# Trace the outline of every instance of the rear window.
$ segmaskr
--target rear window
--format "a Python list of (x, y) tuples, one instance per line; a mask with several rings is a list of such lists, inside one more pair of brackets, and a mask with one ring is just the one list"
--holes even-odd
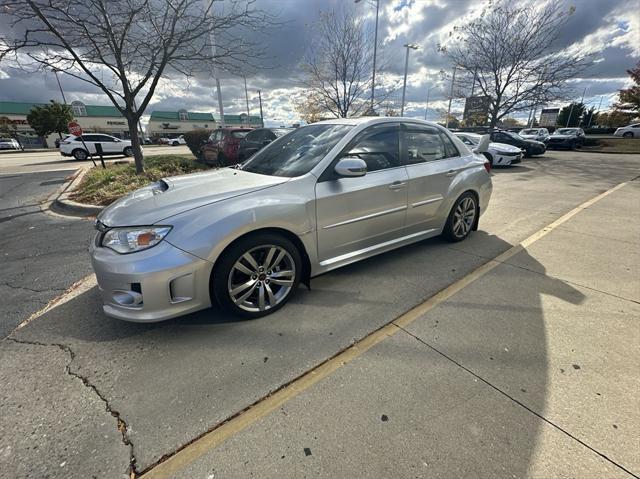
[(231, 131), (231, 137), (239, 139), (245, 138), (247, 135), (251, 130), (239, 131), (241, 130)]

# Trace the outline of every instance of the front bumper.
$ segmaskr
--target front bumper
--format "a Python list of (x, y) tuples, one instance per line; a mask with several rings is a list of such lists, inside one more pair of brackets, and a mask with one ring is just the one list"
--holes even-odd
[(210, 307), (209, 280), (213, 265), (209, 262), (192, 255), (175, 247), (165, 240), (150, 249), (130, 254), (119, 254), (107, 248), (96, 247), (100, 232), (90, 247), (91, 262), (97, 278), (98, 286), (104, 302), (103, 311), (109, 316), (124, 320), (138, 322), (153, 322), (168, 319), (202, 309)]

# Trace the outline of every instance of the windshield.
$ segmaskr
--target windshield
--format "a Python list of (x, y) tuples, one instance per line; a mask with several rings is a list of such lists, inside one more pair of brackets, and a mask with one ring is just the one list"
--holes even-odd
[(12, 139), (8, 138), (0, 138), (0, 142), (12, 142)]
[(516, 134), (517, 133), (507, 131), (503, 131), (503, 133), (513, 138), (514, 139), (518, 140), (522, 140), (522, 136), (521, 138), (520, 135)]
[(284, 129), (273, 129), (272, 132), (277, 136), (275, 137), (279, 137), (283, 136), (292, 131), (291, 129), (286, 129), (282, 128)]
[(525, 129), (520, 132), (521, 134), (532, 135), (536, 135), (538, 134), (538, 130), (534, 129)]
[(576, 129), (568, 128), (562, 128), (555, 131), (554, 134), (563, 135), (570, 135), (575, 134), (577, 130)]
[(455, 135), (458, 136), (465, 144), (469, 145), (474, 146), (479, 143), (480, 137), (477, 137), (465, 135)]
[(294, 177), (302, 175), (310, 171), (347, 133), (353, 127), (349, 125), (331, 124), (320, 124), (301, 127), (290, 133), (277, 139), (253, 156), (239, 167), (244, 171), (273, 176)]
[(231, 131), (231, 136), (234, 138), (241, 139), (246, 137), (247, 135), (251, 130), (233, 130), (235, 131)]

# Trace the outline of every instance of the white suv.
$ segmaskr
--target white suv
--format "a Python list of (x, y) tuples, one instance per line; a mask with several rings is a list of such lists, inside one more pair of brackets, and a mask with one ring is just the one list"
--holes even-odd
[(620, 136), (626, 138), (640, 138), (640, 123), (635, 123), (637, 124), (632, 124), (627, 126), (619, 128), (615, 131), (614, 136)]
[(60, 152), (62, 156), (72, 156), (78, 160), (86, 160), (89, 156), (89, 152), (93, 155), (97, 154), (96, 143), (101, 144), (104, 155), (117, 155), (132, 156), (133, 152), (130, 140), (122, 140), (112, 136), (104, 134), (87, 133), (81, 137), (69, 136), (60, 143)]

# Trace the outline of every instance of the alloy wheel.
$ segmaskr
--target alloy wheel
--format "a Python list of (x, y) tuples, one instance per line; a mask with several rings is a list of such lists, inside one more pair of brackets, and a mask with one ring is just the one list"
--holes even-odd
[(296, 276), (296, 267), (292, 256), (282, 246), (274, 245), (261, 245), (247, 251), (237, 259), (230, 271), (227, 284), (229, 298), (238, 307), (248, 312), (262, 312), (273, 308), (283, 302), (292, 290)]
[(476, 207), (474, 199), (467, 196), (459, 203), (454, 212), (453, 227), (453, 234), (458, 238), (464, 238), (471, 230), (475, 221), (476, 211)]

